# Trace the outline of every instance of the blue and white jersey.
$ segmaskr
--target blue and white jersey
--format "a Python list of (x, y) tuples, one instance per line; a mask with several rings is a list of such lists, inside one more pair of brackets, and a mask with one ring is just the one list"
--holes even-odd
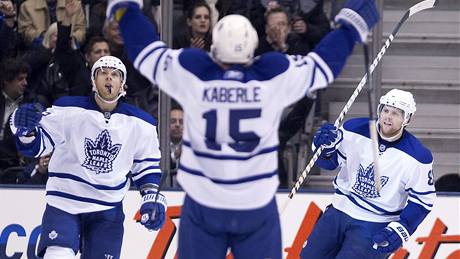
[(172, 50), (157, 38), (156, 31), (140, 12), (128, 9), (120, 23), (126, 49), (135, 66), (142, 74), (181, 104), (184, 109), (184, 123), (183, 144), (178, 176), (178, 180), (182, 188), (198, 203), (212, 208), (241, 210), (260, 208), (272, 200), (279, 184), (277, 168), (278, 128), (283, 109), (306, 95), (313, 96), (316, 90), (327, 87), (337, 75), (343, 66), (354, 45), (351, 34), (342, 29), (333, 33), (320, 43), (317, 49), (306, 56), (290, 56), (273, 52), (265, 54), (255, 59), (253, 63), (246, 66), (237, 65), (224, 69), (215, 62), (208, 53), (200, 49), (188, 49)]
[(148, 114), (133, 106), (120, 102), (114, 111), (110, 113), (104, 113), (100, 111), (92, 96), (88, 97), (64, 97), (56, 101), (53, 106), (45, 111), (40, 123), (39, 130), (40, 134), (36, 138), (36, 143), (33, 148), (25, 146), (29, 151), (21, 150), (29, 155), (39, 156), (53, 152), (49, 165), (49, 176), (46, 186), (46, 199), (48, 204), (73, 214), (97, 211), (108, 209), (120, 204), (130, 186), (129, 171), (137, 187), (147, 183), (159, 184), (161, 173), (159, 165), (160, 155), (156, 129), (156, 121)]
[(429, 211), (432, 209), (435, 197), (434, 179), (432, 169), (433, 158), (431, 152), (415, 137), (404, 129), (401, 139), (394, 142), (388, 142), (379, 138), (379, 168), (381, 187), (380, 194), (376, 191), (374, 183), (374, 165), (372, 151), (372, 143), (369, 133), (369, 118), (357, 118), (346, 121), (342, 127), (343, 135), (343, 140), (338, 150), (338, 160), (340, 171), (334, 181), (336, 192), (333, 202), (333, 206), (356, 219), (374, 222), (386, 222), (399, 220), (399, 216), (409, 200)]

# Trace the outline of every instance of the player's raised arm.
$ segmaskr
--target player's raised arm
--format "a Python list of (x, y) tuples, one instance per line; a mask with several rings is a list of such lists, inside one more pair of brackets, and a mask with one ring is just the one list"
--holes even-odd
[(356, 42), (361, 43), (366, 42), (367, 37), (374, 25), (378, 22), (379, 18), (378, 12), (374, 0), (348, 0), (335, 18), (335, 20), (339, 27), (325, 36), (316, 47), (313, 52), (320, 56), (329, 67), (334, 75), (334, 78), (338, 76), (345, 64), (347, 58), (351, 53)]

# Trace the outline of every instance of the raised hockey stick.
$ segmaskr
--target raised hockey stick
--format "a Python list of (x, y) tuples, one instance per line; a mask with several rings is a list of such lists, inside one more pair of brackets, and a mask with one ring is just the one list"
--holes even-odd
[[(369, 115), (369, 129), (371, 140), (371, 146), (374, 164), (373, 168), (374, 182), (374, 186), (378, 194), (381, 188), (380, 175), (379, 159), (378, 148), (378, 135), (376, 126), (377, 119), (376, 112), (377, 108), (375, 95), (376, 91), (375, 86), (373, 82), (372, 76), (368, 76), (368, 87), (367, 91), (368, 95)], [(370, 75), (372, 74), (369, 70), (369, 52), (367, 44), (363, 44), (364, 59), (365, 67), (365, 74)]]
[[(371, 74), (380, 61), (401, 27), (406, 21), (410, 17), (419, 12), (428, 9), (433, 8), (439, 0), (426, 0), (421, 2), (420, 2), (409, 8), (393, 30), (379, 52), (369, 68), (369, 73)], [(288, 196), (291, 200), (296, 193), (300, 188), (306, 177), (312, 168), (314, 164), (323, 150), (323, 146), (316, 149), (312, 158), (305, 168), (302, 173), (299, 177), (294, 186), (291, 190)], [(338, 128), (343, 121), (345, 116), (358, 95), (361, 91), (367, 80), (367, 72), (361, 80), (353, 93), (338, 117), (335, 122), (334, 125)], [(286, 202), (284, 207), (282, 211), (286, 208), (288, 203)]]

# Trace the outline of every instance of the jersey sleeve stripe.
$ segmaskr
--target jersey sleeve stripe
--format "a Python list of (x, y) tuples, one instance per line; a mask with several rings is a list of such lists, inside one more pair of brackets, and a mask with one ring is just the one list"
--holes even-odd
[[(135, 176), (139, 175), (146, 171), (150, 170), (151, 171), (155, 171), (153, 172), (159, 171), (161, 174), (161, 171), (160, 166), (156, 165), (157, 166), (150, 166), (143, 169), (139, 171), (134, 173), (133, 171), (132, 175)], [(158, 170), (155, 170), (156, 168)], [(154, 170), (152, 170), (153, 168)]]
[(423, 205), (427, 207), (432, 208), (433, 206), (433, 204), (430, 204), (423, 201), (418, 197), (417, 196), (410, 193), (408, 194), (410, 198), (414, 198), (410, 200), (416, 199), (414, 200), (419, 201), (416, 203), (421, 203), (421, 205)]
[(152, 183), (158, 185), (159, 187), (160, 183), (160, 180), (162, 175), (161, 173), (157, 173), (151, 174), (153, 173), (149, 173), (141, 176), (133, 177), (133, 180), (136, 186), (140, 187), (141, 186), (148, 183)]
[(101, 190), (119, 190), (123, 189), (126, 185), (128, 180), (127, 176), (125, 180), (125, 181), (115, 186), (99, 185), (93, 184), (75, 175), (64, 173), (49, 172), (48, 175), (50, 177), (54, 177), (59, 178), (72, 180), (87, 184), (87, 185), (91, 186), (96, 189)]
[(182, 164), (180, 164), (178, 168), (184, 172), (194, 175), (204, 177), (208, 179), (217, 184), (231, 185), (236, 184), (240, 184), (259, 180), (261, 179), (270, 178), (277, 175), (278, 171), (276, 170), (272, 172), (260, 174), (254, 176), (241, 178), (238, 179), (226, 180), (211, 178), (205, 175), (203, 172), (196, 170), (188, 168)]
[(248, 160), (256, 156), (269, 153), (274, 152), (278, 150), (278, 145), (276, 146), (265, 148), (254, 154), (246, 156), (221, 155), (213, 154), (205, 152), (194, 150), (191, 146), (190, 142), (186, 141), (183, 141), (183, 146), (184, 146), (191, 149), (193, 153), (197, 156), (202, 157), (219, 160)]
[(329, 83), (332, 83), (334, 79), (333, 73), (329, 67), (319, 55), (314, 52), (311, 52), (307, 55), (312, 58), (317, 65), (320, 70), (324, 75)]
[(114, 207), (122, 204), (122, 202), (121, 201), (117, 202), (108, 202), (95, 199), (87, 198), (74, 195), (58, 191), (48, 191), (47, 190), (46, 195), (50, 195), (57, 196), (65, 198), (82, 202), (97, 204), (101, 205), (106, 206)]
[(157, 50), (162, 48), (166, 48), (166, 46), (163, 42), (159, 41), (155, 41), (143, 49), (137, 56), (134, 62), (134, 66), (137, 68), (139, 68), (147, 57), (152, 53)]
[(53, 140), (51, 136), (47, 131), (42, 128), (41, 129), (43, 133), (48, 139), (53, 147), (55, 146), (55, 142)]
[(407, 192), (416, 194), (421, 195), (426, 195), (436, 193), (436, 191), (435, 191), (419, 192), (414, 190), (411, 188), (404, 190)]
[(160, 162), (161, 160), (161, 158), (146, 158), (144, 159), (134, 159), (133, 163), (151, 162)]
[(152, 77), (153, 75), (153, 79), (156, 83), (156, 76), (159, 63), (162, 57), (167, 51), (169, 49), (166, 49), (161, 53), (160, 54), (156, 60), (154, 67), (153, 73)]

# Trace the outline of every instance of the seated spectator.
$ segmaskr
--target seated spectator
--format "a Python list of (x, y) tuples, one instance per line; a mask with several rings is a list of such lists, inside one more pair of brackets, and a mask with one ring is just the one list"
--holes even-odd
[(127, 91), (126, 99), (128, 103), (132, 104), (142, 109), (155, 117), (158, 117), (158, 87), (152, 87), (152, 84), (137, 70), (136, 70), (131, 62), (128, 58), (124, 48), (124, 42), (120, 32), (118, 23), (115, 21), (111, 21), (105, 23), (103, 31), (104, 36), (108, 41), (110, 49), (112, 55), (120, 59), (125, 64), (127, 71), (127, 79), (126, 83)]
[(311, 48), (307, 42), (296, 34), (291, 32), (291, 30), (288, 15), (281, 7), (274, 7), (269, 9), (268, 9), (265, 15), (265, 34), (259, 40), (259, 45), (255, 54), (259, 55), (269, 51), (276, 51), (288, 54), (295, 55), (293, 54), (305, 55), (309, 52)]
[(29, 67), (26, 63), (19, 59), (6, 59), (0, 66), (0, 91), (1, 89), (0, 98), (0, 171), (10, 167), (19, 165), (19, 157), (16, 148), (15, 142), (9, 126), (9, 119), (14, 110), (21, 104), (25, 102), (26, 98), (27, 76), (29, 71)]
[[(66, 1), (78, 1), (76, 0), (26, 0), (20, 7), (18, 22), (18, 30), (23, 36), (27, 44), (37, 46), (43, 41), (43, 36), (49, 25), (62, 19), (65, 14), (65, 5)], [(86, 33), (86, 21), (83, 9), (81, 7), (72, 18), (72, 36), (75, 40), (77, 44), (81, 44), (84, 42)]]
[(0, 1), (0, 63), (6, 58), (10, 58), (14, 56), (16, 47), (17, 39), (15, 31), (16, 15), (15, 9), (13, 3), (8, 0), (4, 1)]
[(24, 184), (30, 184), (45, 185), (48, 179), (48, 167), (49, 163), (52, 153), (51, 153), (37, 159), (25, 166), (23, 171), (20, 177), (17, 181), (17, 183)]
[(330, 31), (330, 23), (323, 9), (323, 0), (279, 0), (275, 1), (271, 0), (261, 0), (263, 5), (268, 9), (276, 7), (281, 7), (286, 11), (290, 20), (292, 32), (295, 33), (305, 40), (310, 46), (310, 50), (314, 48), (319, 41)]
[(171, 186), (178, 186), (176, 179), (177, 170), (178, 168), (182, 150), (183, 123), (183, 112), (182, 107), (178, 104), (173, 104), (170, 113), (170, 142), (171, 162), (170, 166), (171, 172)]
[(183, 48), (190, 47), (201, 48), (209, 52), (212, 41), (211, 36), (211, 24), (210, 20), (211, 10), (209, 6), (204, 2), (197, 2), (189, 8), (187, 12), (187, 29), (185, 33), (178, 35), (174, 38), (173, 44), (173, 48)]

